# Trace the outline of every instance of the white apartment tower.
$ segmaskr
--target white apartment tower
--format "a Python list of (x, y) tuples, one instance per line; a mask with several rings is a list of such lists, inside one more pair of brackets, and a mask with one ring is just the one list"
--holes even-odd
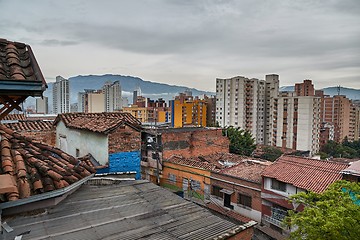
[(275, 146), (297, 150), (310, 151), (311, 156), (312, 155), (318, 152), (320, 147), (320, 128), (321, 98), (314, 96), (298, 96), (294, 92), (284, 93), (274, 100), (274, 112), (272, 126), (273, 124), (272, 135), (273, 133), (271, 145)]
[(115, 83), (107, 82), (103, 85), (104, 99), (105, 106), (104, 107), (106, 112), (111, 112), (120, 110), (122, 107), (122, 102), (121, 89), (120, 82), (118, 81), (113, 82)]
[(216, 79), (216, 120), (221, 127), (232, 126), (250, 131), (255, 139), (257, 144), (266, 144), (266, 140), (265, 136), (268, 136), (266, 132), (267, 128), (266, 121), (267, 117), (271, 119), (272, 104), (273, 100), (278, 94), (279, 79), (277, 75), (266, 75), (266, 81), (253, 78), (251, 79), (239, 76), (227, 79)]
[(53, 113), (55, 114), (66, 113), (70, 112), (69, 88), (69, 80), (57, 75), (56, 80), (56, 81), (53, 86)]

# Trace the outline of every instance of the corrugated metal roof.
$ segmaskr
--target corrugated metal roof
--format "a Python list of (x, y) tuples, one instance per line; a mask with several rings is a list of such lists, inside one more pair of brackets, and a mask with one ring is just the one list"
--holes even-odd
[(10, 233), (4, 232), (5, 239), (13, 239), (17, 235), (27, 231), (31, 231), (23, 239), (105, 239), (181, 239), (210, 239), (228, 233), (239, 227), (239, 225), (214, 215), (208, 210), (185, 200), (170, 192), (151, 183), (143, 181), (129, 181), (107, 186), (84, 185), (76, 192), (52, 209), (48, 209), (46, 214), (35, 216), (22, 216), (6, 221), (15, 230)]

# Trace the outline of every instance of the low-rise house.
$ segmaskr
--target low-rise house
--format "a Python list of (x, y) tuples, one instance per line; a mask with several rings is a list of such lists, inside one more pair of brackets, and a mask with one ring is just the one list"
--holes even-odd
[(289, 203), (288, 200), (290, 196), (297, 193), (310, 191), (320, 193), (327, 189), (328, 186), (338, 180), (342, 179), (341, 171), (347, 168), (350, 164), (329, 161), (312, 159), (293, 156), (282, 156), (271, 165), (266, 167), (262, 174), (263, 179), (261, 196), (262, 200), (262, 222), (265, 224), (278, 231), (286, 234), (289, 231), (282, 226), (282, 221), (287, 214), (287, 210), (303, 211), (303, 206), (296, 203)]
[(105, 165), (108, 167), (98, 171), (100, 173), (136, 172), (138, 180), (140, 177), (140, 159), (141, 137), (141, 123), (129, 113), (67, 113), (58, 115), (54, 123), (56, 127), (56, 146), (70, 154), (79, 157), (90, 153), (101, 165)]
[(341, 174), (343, 174), (343, 179), (346, 180), (355, 182), (360, 183), (360, 160), (356, 160), (358, 161), (351, 162), (349, 167), (341, 171)]
[(34, 140), (19, 134), (1, 124), (0, 126), (0, 135), (1, 139), (0, 148), (1, 152), (0, 167), (0, 208), (3, 213), (15, 213), (18, 209), (21, 203), (32, 201), (42, 194), (56, 196), (61, 196), (65, 191), (59, 191), (68, 187), (95, 172), (94, 168), (85, 161), (80, 161), (57, 148)]
[(261, 174), (265, 167), (271, 164), (271, 162), (251, 159), (245, 159), (238, 163), (230, 167), (222, 169), (219, 171), (213, 171), (211, 174), (211, 197), (212, 203), (222, 207), (226, 210), (230, 209), (244, 216), (259, 222), (261, 221), (261, 191), (262, 179)]
[(174, 155), (180, 156), (183, 158), (188, 158), (202, 156), (206, 156), (218, 153), (228, 153), (229, 149), (229, 141), (227, 137), (222, 135), (222, 130), (219, 128), (192, 128), (162, 128), (150, 130), (145, 130), (142, 134), (142, 140), (143, 144), (142, 151), (142, 159), (141, 163), (142, 167), (142, 178), (147, 179), (153, 182), (158, 182), (159, 178), (162, 178), (162, 161), (168, 159)]

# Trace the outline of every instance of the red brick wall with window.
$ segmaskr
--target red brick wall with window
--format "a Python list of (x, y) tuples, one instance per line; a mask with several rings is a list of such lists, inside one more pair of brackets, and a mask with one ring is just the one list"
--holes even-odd
[[(223, 188), (230, 190), (233, 190), (234, 192), (231, 196), (231, 200), (232, 204), (238, 204), (238, 195), (239, 193), (252, 197), (251, 208), (260, 212), (262, 208), (261, 203), (262, 203), (261, 198), (261, 184), (259, 183), (250, 182), (248, 181), (233, 177), (218, 173), (211, 173), (211, 177), (214, 177), (222, 180), (211, 179), (211, 185), (214, 186), (214, 185)], [(259, 191), (258, 191), (244, 187), (225, 182), (224, 181), (232, 182), (243, 185), (249, 187), (259, 189)]]
[(113, 132), (108, 135), (108, 150), (109, 154), (119, 152), (139, 151), (141, 147), (141, 132), (127, 126), (123, 127), (119, 127)]

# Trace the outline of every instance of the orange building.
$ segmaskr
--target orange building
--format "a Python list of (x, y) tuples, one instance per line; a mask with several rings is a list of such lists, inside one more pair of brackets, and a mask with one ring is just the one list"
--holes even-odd
[(210, 195), (210, 171), (216, 167), (209, 163), (204, 163), (189, 159), (185, 159), (179, 156), (174, 156), (163, 162), (163, 177), (161, 180), (161, 185), (165, 187), (173, 190), (179, 192), (183, 192), (184, 198), (189, 198), (194, 197), (202, 200), (209, 199)]
[(194, 99), (190, 96), (188, 99), (183, 101), (180, 99), (176, 99), (171, 102), (171, 110), (172, 114), (171, 119), (172, 126), (176, 128), (180, 127), (189, 126), (199, 126), (206, 127), (207, 105), (206, 100)]

